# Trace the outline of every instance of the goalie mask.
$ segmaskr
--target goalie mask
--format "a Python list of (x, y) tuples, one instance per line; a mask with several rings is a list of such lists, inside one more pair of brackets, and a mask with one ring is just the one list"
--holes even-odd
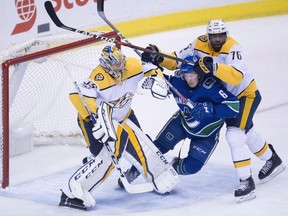
[(99, 62), (102, 68), (114, 78), (118, 81), (121, 81), (123, 72), (124, 72), (126, 63), (126, 58), (125, 56), (117, 47), (108, 45), (110, 46), (105, 46), (102, 51), (101, 56), (99, 59)]
[(214, 51), (219, 52), (226, 41), (228, 37), (228, 30), (226, 24), (220, 19), (218, 20), (210, 20), (207, 26), (207, 37), (209, 44)]

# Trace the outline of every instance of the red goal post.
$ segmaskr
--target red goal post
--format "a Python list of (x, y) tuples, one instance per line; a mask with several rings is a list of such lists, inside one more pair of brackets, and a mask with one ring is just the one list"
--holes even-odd
[[(73, 88), (73, 80), (84, 80), (98, 63), (98, 59), (102, 49), (107, 43), (95, 38), (88, 38), (82, 35), (73, 34), (52, 37), (48, 39), (44, 38), (35, 39), (11, 49), (0, 53), (0, 60), (2, 65), (1, 78), (2, 111), (1, 120), (1, 145), (0, 149), (1, 163), (0, 178), (3, 189), (9, 186), (9, 164), (10, 156), (19, 154), (33, 148), (35, 143), (40, 143), (40, 145), (44, 145), (52, 143), (61, 144), (69, 142), (77, 142), (75, 137), (80, 136), (76, 120), (75, 111), (69, 102), (69, 88)], [(113, 38), (120, 41), (120, 37), (114, 32), (109, 32), (102, 35), (108, 38)]]

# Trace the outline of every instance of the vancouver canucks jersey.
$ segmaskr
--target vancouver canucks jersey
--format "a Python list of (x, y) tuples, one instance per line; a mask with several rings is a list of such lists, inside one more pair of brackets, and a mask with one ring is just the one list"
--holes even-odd
[[(119, 122), (123, 121), (129, 114), (131, 107), (132, 99), (137, 89), (137, 84), (144, 76), (148, 76), (152, 74), (159, 74), (163, 76), (161, 71), (159, 69), (155, 70), (155, 66), (151, 64), (142, 64), (139, 60), (135, 58), (131, 58), (127, 57), (125, 69), (123, 73), (121, 82), (116, 80), (106, 72), (103, 69), (100, 65), (95, 68), (90, 75), (88, 80), (79, 85), (79, 87), (92, 113), (96, 113), (96, 109), (100, 106), (101, 101), (107, 102), (113, 109), (112, 118)], [(82, 118), (89, 121), (89, 115), (81, 99), (76, 91), (70, 92), (70, 99)]]
[[(176, 56), (183, 59), (189, 55), (195, 55), (201, 57), (209, 55), (213, 57), (213, 62), (217, 63), (218, 67), (214, 73), (215, 76), (222, 80), (224, 85), (228, 90), (239, 98), (244, 95), (248, 95), (256, 91), (257, 87), (252, 74), (248, 69), (244, 62), (243, 57), (243, 51), (241, 47), (232, 37), (228, 37), (227, 40), (219, 52), (215, 52), (211, 47), (207, 39), (206, 35), (201, 35), (203, 36), (198, 37), (194, 42), (190, 44), (182, 50), (173, 52), (171, 55)], [(180, 68), (181, 63), (171, 59), (165, 58), (161, 65), (168, 69), (175, 70), (176, 68)]]
[(239, 110), (239, 102), (237, 98), (232, 94), (223, 86), (221, 81), (214, 76), (210, 75), (205, 76), (202, 82), (196, 87), (192, 89), (183, 79), (178, 77), (164, 75), (176, 89), (195, 106), (197, 103), (210, 102), (213, 104), (214, 109), (214, 113), (212, 117), (208, 117), (203, 119), (197, 126), (193, 126), (195, 119), (191, 118), (190, 113), (191, 108), (185, 104), (185, 103), (172, 89), (171, 91), (180, 110), (182, 115), (182, 124), (186, 131), (192, 136), (201, 137), (205, 137), (212, 136), (217, 133), (218, 133), (224, 122), (224, 118), (233, 118), (238, 114)]

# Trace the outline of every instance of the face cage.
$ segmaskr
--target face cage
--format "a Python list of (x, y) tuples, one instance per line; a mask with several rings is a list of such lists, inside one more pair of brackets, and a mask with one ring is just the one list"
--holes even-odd
[(125, 59), (118, 64), (119, 65), (113, 65), (112, 63), (105, 59), (100, 59), (100, 64), (105, 71), (106, 72), (108, 73), (114, 78), (118, 81), (120, 81), (122, 79), (122, 75), (125, 69), (126, 61)]
[(108, 71), (109, 74), (118, 81), (122, 80), (122, 73), (124, 72), (119, 71), (117, 72), (111, 69), (111, 70)]

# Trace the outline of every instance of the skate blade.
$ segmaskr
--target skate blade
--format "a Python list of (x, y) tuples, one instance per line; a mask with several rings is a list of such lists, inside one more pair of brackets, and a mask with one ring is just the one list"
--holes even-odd
[(239, 203), (240, 203), (251, 200), (257, 197), (256, 196), (256, 195), (254, 191), (252, 191), (252, 192), (244, 196), (238, 197), (236, 197), (236, 202)]
[(285, 166), (282, 164), (279, 165), (279, 166), (275, 168), (271, 174), (265, 178), (261, 180), (260, 179), (260, 184), (263, 184), (269, 181), (278, 175), (285, 170), (286, 166)]

